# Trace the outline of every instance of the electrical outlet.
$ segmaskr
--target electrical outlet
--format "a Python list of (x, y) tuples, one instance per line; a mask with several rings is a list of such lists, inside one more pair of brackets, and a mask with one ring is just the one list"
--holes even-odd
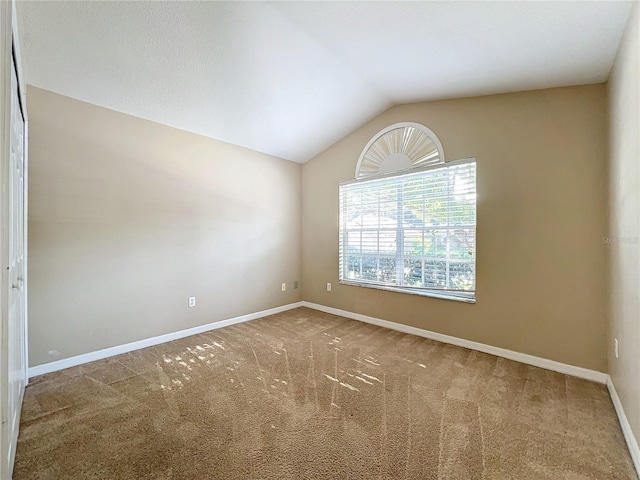
[(282, 283), (281, 289), (283, 293), (284, 292), (286, 291), (286, 283)]
[(331, 291), (332, 289), (332, 285), (331, 283), (327, 283), (327, 291)]
[(294, 281), (294, 289), (298, 289), (299, 283), (298, 281)]
[(196, 306), (196, 297), (188, 297), (188, 307), (191, 308)]
[(618, 358), (619, 358), (619, 343), (617, 338), (614, 338), (614, 349), (615, 357)]

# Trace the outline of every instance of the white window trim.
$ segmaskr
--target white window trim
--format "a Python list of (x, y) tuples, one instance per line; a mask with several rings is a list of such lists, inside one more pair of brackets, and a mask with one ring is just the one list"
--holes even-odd
[(475, 291), (470, 291), (469, 296), (465, 296), (457, 291), (453, 292), (448, 290), (442, 290), (442, 294), (438, 292), (438, 289), (434, 288), (429, 290), (423, 289), (419, 289), (408, 286), (400, 286), (396, 287), (387, 285), (383, 285), (371, 282), (363, 281), (356, 282), (347, 279), (343, 280), (339, 280), (339, 283), (344, 285), (369, 288), (394, 292), (440, 299), (457, 301), (465, 303), (475, 304), (476, 302)]
[[(431, 288), (427, 289), (408, 286), (396, 286), (377, 283), (373, 281), (361, 280), (356, 281), (342, 278), (342, 273), (339, 265), (339, 283), (344, 285), (370, 288), (395, 292), (456, 301), (474, 304), (476, 303), (477, 288), (477, 275), (476, 277), (475, 290), (466, 292), (464, 291), (453, 291), (445, 289)], [(421, 167), (417, 167), (369, 177), (344, 181), (339, 183), (340, 186), (369, 182), (389, 178), (412, 174), (421, 173), (431, 170), (440, 169), (457, 165), (463, 165), (468, 163), (477, 162), (475, 156), (446, 162), (440, 164)], [(396, 128), (401, 124), (396, 124), (388, 128)], [(477, 267), (477, 256), (474, 261)], [(339, 225), (339, 236), (341, 227)], [(477, 218), (475, 226), (477, 227)], [(373, 141), (378, 138), (376, 136)]]
[(440, 169), (451, 166), (459, 165), (463, 165), (468, 163), (477, 162), (476, 157), (468, 157), (466, 158), (449, 161), (433, 165), (418, 167), (396, 171), (384, 174), (380, 174), (364, 178), (347, 180), (339, 183), (339, 186), (350, 185), (348, 184), (371, 182), (382, 179), (412, 174), (420, 173), (431, 170)]

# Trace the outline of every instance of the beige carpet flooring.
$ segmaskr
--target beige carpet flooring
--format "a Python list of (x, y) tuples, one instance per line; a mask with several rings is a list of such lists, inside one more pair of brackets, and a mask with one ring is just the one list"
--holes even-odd
[(35, 378), (26, 390), (14, 479), (455, 479), (460, 480), (493, 479), (606, 480), (636, 478), (617, 418), (605, 386), (465, 349), (302, 308)]

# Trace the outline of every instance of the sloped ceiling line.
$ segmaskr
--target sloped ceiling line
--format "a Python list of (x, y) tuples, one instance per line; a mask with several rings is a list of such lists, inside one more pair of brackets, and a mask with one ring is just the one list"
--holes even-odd
[(60, 94), (300, 163), (304, 163), (393, 104), (602, 82), (607, 79), (633, 2), (602, 1), (546, 2), (200, 2), (27, 1), (17, 3), (27, 83)]

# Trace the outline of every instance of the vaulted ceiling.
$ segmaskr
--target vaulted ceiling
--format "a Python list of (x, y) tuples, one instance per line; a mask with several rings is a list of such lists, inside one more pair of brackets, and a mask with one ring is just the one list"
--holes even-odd
[(598, 1), (544, 2), (515, 1), (511, 2), (205, 2), (31, 1), (19, 3), (18, 9), (27, 82), (50, 91), (297, 162), (302, 164), (393, 104), (601, 82), (607, 79), (633, 2)]

